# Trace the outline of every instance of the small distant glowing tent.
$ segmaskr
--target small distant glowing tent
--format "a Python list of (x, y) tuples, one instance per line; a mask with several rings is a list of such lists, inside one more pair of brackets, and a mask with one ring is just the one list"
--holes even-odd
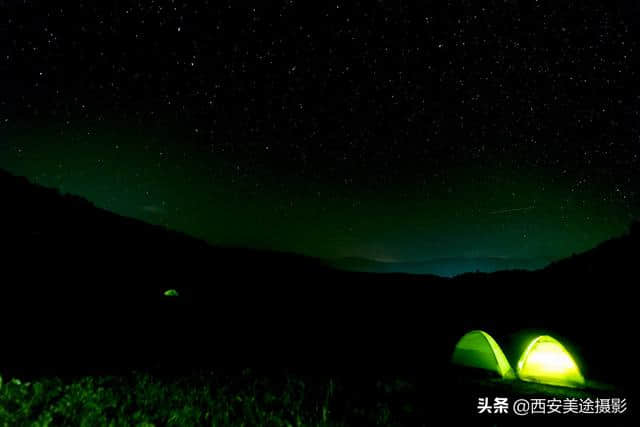
[(513, 370), (500, 347), (492, 337), (484, 331), (478, 330), (467, 332), (457, 343), (452, 358), (453, 364), (495, 372), (503, 379), (515, 379), (515, 375)]
[(551, 336), (544, 335), (536, 338), (530, 343), (518, 362), (517, 369), (520, 379), (531, 382), (571, 387), (580, 387), (585, 385), (585, 381), (576, 363), (564, 346)]
[(175, 297), (179, 296), (179, 294), (177, 290), (173, 289), (169, 289), (164, 292), (164, 296)]

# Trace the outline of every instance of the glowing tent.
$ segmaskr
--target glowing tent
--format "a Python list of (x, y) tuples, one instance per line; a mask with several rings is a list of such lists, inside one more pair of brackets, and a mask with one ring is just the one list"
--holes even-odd
[(452, 358), (452, 363), (462, 366), (481, 369), (497, 373), (501, 378), (508, 379), (515, 379), (514, 371), (505, 356), (502, 350), (493, 338), (485, 332), (480, 330), (475, 330), (467, 333), (457, 342)]
[(536, 338), (530, 343), (518, 362), (517, 369), (520, 379), (531, 382), (572, 387), (580, 387), (585, 385), (585, 381), (577, 365), (569, 353), (564, 346), (551, 336), (544, 335)]
[(173, 289), (169, 289), (164, 292), (164, 296), (175, 297), (179, 296), (179, 294), (177, 290)]

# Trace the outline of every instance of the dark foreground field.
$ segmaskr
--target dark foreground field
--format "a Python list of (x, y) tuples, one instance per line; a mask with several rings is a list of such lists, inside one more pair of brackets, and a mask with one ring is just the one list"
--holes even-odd
[[(473, 290), (500, 286), (501, 280), (486, 282), (489, 278), (461, 278), (442, 283), (432, 280), (438, 291), (412, 290), (414, 278), (353, 276), (351, 282), (330, 281), (324, 293), (306, 297), (303, 291), (262, 292), (258, 289), (226, 293), (221, 297), (180, 287), (180, 297), (164, 297), (161, 291), (146, 301), (120, 290), (97, 295), (85, 294), (81, 300), (57, 293), (44, 301), (7, 305), (1, 322), (12, 326), (4, 332), (2, 375), (5, 381), (0, 392), (0, 419), (7, 425), (38, 423), (54, 425), (100, 424), (209, 425), (437, 425), (456, 421), (473, 425), (537, 425), (541, 422), (563, 425), (632, 425), (635, 384), (632, 299), (618, 301), (618, 310), (611, 310), (605, 293), (598, 299), (558, 296), (551, 301), (528, 300), (522, 292), (506, 293), (504, 299)], [(473, 373), (455, 371), (449, 362), (456, 340), (471, 328), (491, 332), (515, 365), (524, 337), (546, 332), (562, 340), (576, 357), (591, 388), (580, 390), (479, 378)], [(630, 402), (625, 415), (542, 416), (478, 415), (478, 399), (506, 397), (512, 402), (521, 397), (564, 398), (622, 398)], [(537, 289), (550, 293), (556, 285), (539, 285)], [(601, 309), (586, 309), (587, 304), (603, 304)]]
[(584, 415), (531, 415), (519, 417), (510, 414), (479, 414), (477, 400), (482, 397), (506, 397), (512, 402), (518, 399), (554, 399), (558, 401), (620, 397), (620, 390), (578, 390), (516, 382), (508, 383), (495, 379), (468, 379), (453, 375), (448, 386), (434, 381), (434, 375), (424, 371), (406, 375), (380, 375), (374, 371), (336, 372), (330, 375), (283, 369), (235, 369), (167, 371), (156, 369), (96, 375), (33, 378), (26, 380), (13, 379), (5, 383), (0, 391), (0, 418), (4, 425), (269, 425), (277, 426), (328, 425), (440, 425), (459, 422), (469, 425), (538, 425), (542, 423), (556, 425), (634, 425), (630, 414)]

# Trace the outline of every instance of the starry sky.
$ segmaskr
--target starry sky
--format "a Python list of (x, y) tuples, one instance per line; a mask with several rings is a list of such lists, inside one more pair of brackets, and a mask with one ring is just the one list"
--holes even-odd
[(638, 49), (639, 6), (633, 1), (444, 1), (440, 2), (358, 1), (300, 2), (230, 1), (190, 3), (166, 0), (104, 2), (83, 0), (59, 7), (48, 1), (0, 2), (4, 19), (0, 26), (0, 167), (61, 191), (81, 195), (100, 207), (194, 235), (214, 244), (288, 251), (326, 258), (354, 257), (393, 262), (415, 262), (439, 257), (533, 259), (559, 258), (579, 252), (624, 232), (639, 212), (640, 167)]

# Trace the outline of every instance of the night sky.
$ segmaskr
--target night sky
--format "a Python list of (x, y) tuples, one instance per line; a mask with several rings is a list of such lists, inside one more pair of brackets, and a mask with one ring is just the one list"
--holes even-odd
[(61, 191), (81, 195), (101, 207), (201, 237), (214, 244), (290, 251), (326, 258), (359, 257), (385, 261), (417, 261), (440, 257), (538, 259), (559, 258), (588, 249), (606, 239), (624, 233), (639, 211), (640, 168), (638, 47), (639, 8), (636, 1), (583, 1), (303, 2), (80, 1), (55, 7), (52, 1), (1, 1), (0, 48), (0, 167)]

